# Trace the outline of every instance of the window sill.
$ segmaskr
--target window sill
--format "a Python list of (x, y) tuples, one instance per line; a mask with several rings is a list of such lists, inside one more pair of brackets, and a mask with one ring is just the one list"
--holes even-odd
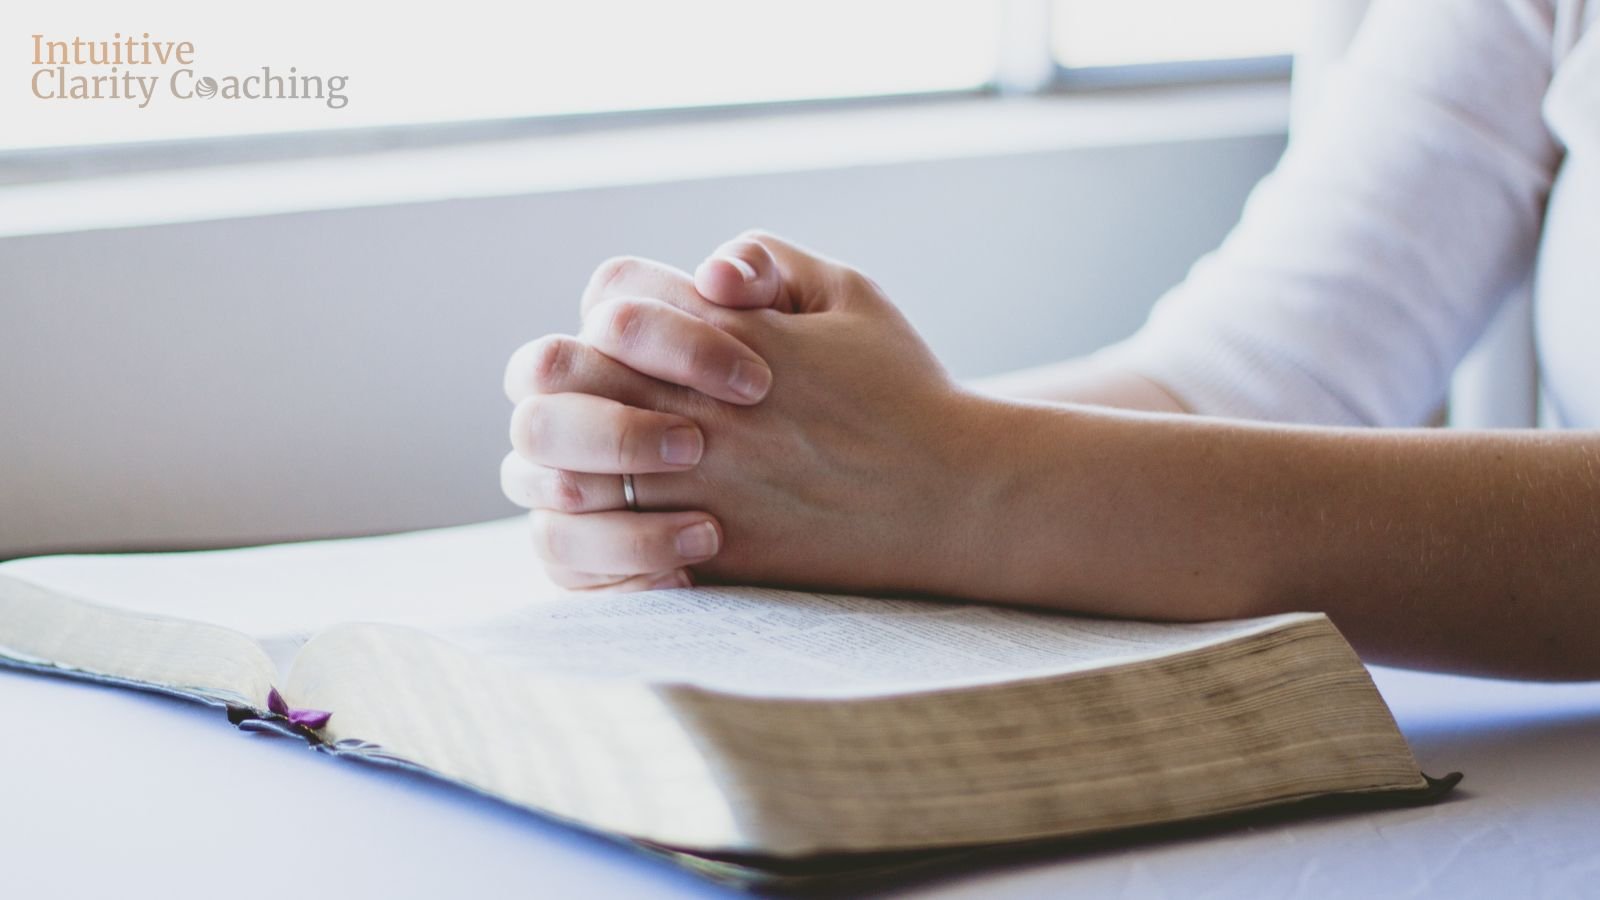
[(885, 108), (790, 113), (731, 121), (664, 125), (357, 155), (200, 168), (0, 187), (0, 238), (472, 198), (519, 195), (782, 172), (861, 167), (944, 159), (1018, 155), (1075, 148), (1140, 145), (1243, 135), (1281, 134), (1286, 130), (1289, 104), (1285, 82), (1136, 89), (1043, 97), (965, 99)]

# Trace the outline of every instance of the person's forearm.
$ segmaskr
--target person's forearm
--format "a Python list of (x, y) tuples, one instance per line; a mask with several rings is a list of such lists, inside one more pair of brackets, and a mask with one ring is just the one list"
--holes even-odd
[(1366, 657), (1406, 665), (1539, 678), (1600, 678), (1600, 434), (1305, 429), (1078, 408), (976, 400), (990, 445), (974, 453), (966, 509), (973, 510), (963, 571), (951, 575), (963, 594), (1112, 615), (1170, 619), (1206, 619), (1305, 610), (1326, 611)]
[(1186, 411), (1180, 401), (1162, 385), (1096, 357), (1091, 356), (989, 377), (975, 382), (970, 387), (984, 394), (1005, 399), (1082, 404), (1140, 411), (1181, 413)]

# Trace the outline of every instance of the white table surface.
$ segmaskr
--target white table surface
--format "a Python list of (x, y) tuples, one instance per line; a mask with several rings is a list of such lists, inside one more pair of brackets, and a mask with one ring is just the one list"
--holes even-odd
[[(620, 847), (424, 779), (335, 760), (288, 740), (238, 732), (214, 709), (147, 694), (0, 669), (0, 898), (280, 897), (305, 888), (328, 897), (720, 897), (734, 894)], [(1379, 670), (1374, 673), (1426, 771), (1463, 770), (1468, 777), (1453, 798), (1437, 806), (1289, 821), (1093, 851), (944, 878), (897, 892), (916, 897), (1173, 896), (1187, 897), (1600, 896), (1600, 685), (1528, 685)]]

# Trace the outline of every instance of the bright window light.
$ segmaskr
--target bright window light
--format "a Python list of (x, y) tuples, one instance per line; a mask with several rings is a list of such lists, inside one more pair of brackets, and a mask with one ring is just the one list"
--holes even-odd
[(1057, 62), (1066, 67), (1098, 67), (1278, 56), (1292, 53), (1300, 4), (1289, 0), (1054, 0), (1052, 41)]
[[(278, 0), (268, 14), (213, 0), (77, 0), (35, 5), (0, 49), (0, 151), (355, 129), (568, 115), (974, 90), (996, 81), (1005, 12), (1040, 0), (667, 0), (454, 0), (441, 4), (401, 4), (376, 0)], [(1296, 4), (1282, 0), (1041, 0), (1053, 4), (1052, 28), (1039, 27), (1035, 59), (1051, 45), (1058, 63), (1069, 68), (1267, 56), (1288, 53)]]
[[(286, 0), (259, 14), (212, 0), (156, 0), (131, 6), (121, 0), (80, 0), (31, 9), (26, 34), (13, 35), (0, 59), (0, 148), (45, 147), (599, 112), (947, 91), (980, 87), (993, 78), (1000, 12), (990, 0), (811, 0), (802, 3), (737, 0), (541, 0), (519, 3), (473, 0), (418, 5), (362, 0), (333, 3)], [(109, 41), (134, 37), (136, 54), (186, 41), (193, 45), (192, 64), (73, 65), (60, 72), (50, 61), (51, 41)], [(142, 84), (134, 84), (135, 99), (58, 97), (71, 92), (75, 77), (154, 77), (152, 100), (140, 109)], [(347, 78), (342, 107), (298, 98), (229, 98), (227, 78), (237, 79), (241, 92), (303, 93), (307, 77), (320, 77), (323, 94), (338, 75)], [(295, 83), (266, 82), (267, 75), (285, 78), (294, 67)], [(217, 91), (201, 97), (207, 81), (216, 81)], [(42, 35), (36, 64), (34, 32)], [(36, 84), (50, 99), (34, 96)]]

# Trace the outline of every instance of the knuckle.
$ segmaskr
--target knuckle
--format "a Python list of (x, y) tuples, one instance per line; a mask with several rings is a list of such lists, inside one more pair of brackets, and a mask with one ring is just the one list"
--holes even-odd
[(876, 290), (877, 286), (875, 282), (860, 270), (848, 265), (837, 265), (837, 276), (841, 281), (846, 289), (855, 291), (866, 290)]
[(647, 304), (636, 300), (617, 300), (606, 304), (603, 332), (614, 346), (621, 348), (629, 348), (635, 346), (640, 340), (646, 325)]
[(642, 262), (640, 258), (633, 256), (615, 256), (605, 260), (596, 267), (592, 280), (595, 289), (602, 294), (616, 285), (638, 269)]
[(620, 409), (617, 414), (613, 430), (616, 441), (614, 449), (616, 470), (620, 472), (633, 470), (640, 461), (637, 445), (640, 430), (631, 409)]
[(512, 445), (523, 457), (536, 460), (542, 455), (547, 438), (548, 430), (543, 423), (545, 405), (541, 396), (536, 395), (519, 402), (511, 418), (510, 437)]
[(714, 378), (731, 368), (732, 362), (723, 360), (724, 355), (714, 336), (697, 331), (679, 352), (685, 374), (691, 378)]
[(633, 533), (628, 540), (628, 556), (638, 570), (643, 571), (648, 570), (655, 562), (659, 554), (659, 539), (655, 534), (641, 530)]
[(759, 228), (750, 228), (741, 231), (735, 240), (758, 243), (762, 243), (769, 240), (776, 239), (777, 236), (767, 229)]
[(883, 290), (876, 281), (860, 270), (843, 264), (835, 264), (832, 276), (838, 292), (846, 297), (883, 296)]
[(539, 339), (529, 346), (528, 376), (530, 385), (538, 392), (547, 393), (557, 392), (565, 384), (576, 367), (578, 359), (579, 345), (575, 339), (562, 335), (550, 335)]
[(549, 501), (553, 509), (568, 513), (577, 513), (585, 510), (585, 495), (581, 480), (576, 473), (565, 470), (552, 470), (549, 486)]

